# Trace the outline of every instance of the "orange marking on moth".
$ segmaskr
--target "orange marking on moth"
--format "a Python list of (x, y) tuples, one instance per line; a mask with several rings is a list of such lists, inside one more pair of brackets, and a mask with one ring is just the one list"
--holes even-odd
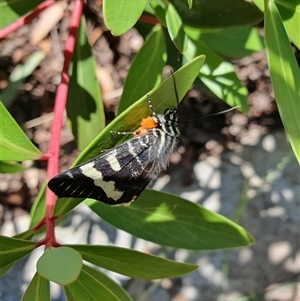
[(134, 137), (139, 136), (145, 135), (148, 134), (148, 129), (151, 129), (157, 127), (158, 125), (154, 120), (152, 117), (146, 117), (148, 118), (143, 118), (141, 121), (140, 126), (134, 133)]

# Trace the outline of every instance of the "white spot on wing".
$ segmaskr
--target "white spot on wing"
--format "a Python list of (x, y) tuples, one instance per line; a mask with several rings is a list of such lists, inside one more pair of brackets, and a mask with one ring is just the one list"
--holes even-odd
[(99, 179), (103, 180), (103, 177), (101, 172), (94, 168), (94, 164), (92, 161), (81, 166), (80, 167), (81, 170), (84, 175), (94, 180), (94, 181)]
[(106, 159), (110, 166), (114, 171), (120, 171), (121, 169), (121, 167), (116, 156), (116, 153), (115, 153), (108, 155)]
[(105, 182), (99, 179), (100, 180), (94, 180), (95, 185), (101, 187), (106, 194), (107, 197), (112, 199), (116, 201), (120, 199), (124, 192), (116, 190), (115, 186), (115, 182), (113, 181), (109, 181)]
[(104, 182), (102, 173), (95, 168), (94, 169), (94, 164), (95, 163), (92, 162), (85, 164), (80, 167), (82, 173), (93, 180), (95, 185), (101, 188), (105, 193), (107, 197), (112, 199), (116, 201), (120, 199), (124, 192), (116, 190), (114, 181), (105, 181)]

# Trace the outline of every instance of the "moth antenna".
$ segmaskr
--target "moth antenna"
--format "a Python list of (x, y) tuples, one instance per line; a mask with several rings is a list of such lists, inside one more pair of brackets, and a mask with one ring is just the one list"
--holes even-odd
[(214, 116), (224, 114), (231, 111), (236, 110), (234, 109), (241, 107), (239, 106), (235, 106), (235, 107), (215, 113), (204, 116), (197, 118), (185, 121), (178, 121), (178, 123), (187, 123), (189, 122), (203, 119)]
[(156, 116), (156, 114), (153, 108), (150, 96), (151, 95), (147, 94), (147, 98), (149, 107), (152, 113), (152, 116)]
[(173, 84), (176, 98), (177, 106), (175, 107), (178, 107), (179, 103), (178, 91), (177, 90), (175, 78), (173, 74), (173, 73), (172, 69), (170, 72), (173, 80)]

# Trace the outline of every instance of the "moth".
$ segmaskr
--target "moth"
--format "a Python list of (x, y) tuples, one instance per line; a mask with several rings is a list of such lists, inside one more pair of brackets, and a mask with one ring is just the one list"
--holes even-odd
[(178, 126), (178, 119), (177, 108), (173, 109), (166, 109), (163, 114), (156, 114), (153, 109), (150, 97), (148, 94), (148, 102), (152, 115), (141, 120), (139, 128), (132, 133), (133, 137), (117, 146), (106, 151), (97, 157), (56, 176), (49, 181), (48, 186), (58, 197), (91, 198), (110, 205), (128, 205), (137, 198), (152, 180), (157, 179), (158, 175), (167, 168), (170, 156), (174, 151), (180, 132)]

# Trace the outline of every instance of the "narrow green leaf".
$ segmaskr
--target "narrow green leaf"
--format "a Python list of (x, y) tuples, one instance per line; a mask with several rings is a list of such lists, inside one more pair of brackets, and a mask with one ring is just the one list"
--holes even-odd
[(283, 1), (279, 0), (274, 2), (276, 5), (280, 13), (280, 15), (289, 38), (296, 46), (299, 50), (300, 48), (300, 36), (299, 32), (300, 20), (300, 4), (299, 0), (289, 0)]
[(198, 250), (219, 249), (245, 246), (252, 243), (252, 239), (248, 232), (238, 225), (226, 218), (216, 213), (209, 211), (203, 207), (183, 199), (174, 195), (147, 189), (141, 195), (130, 207), (113, 207), (94, 200), (88, 199), (85, 202), (95, 213), (108, 222), (116, 227), (125, 231), (133, 235), (158, 244), (179, 248)]
[(167, 27), (170, 37), (177, 49), (181, 52), (185, 51), (187, 46), (186, 39), (186, 35), (183, 29), (183, 26), (181, 18), (175, 7), (171, 4), (173, 3), (168, 3), (165, 16), (167, 25)]
[(111, 31), (113, 35), (120, 35), (131, 29), (138, 20), (142, 13), (148, 1), (146, 0), (138, 0), (140, 1), (132, 0), (123, 1), (115, 0), (103, 0), (103, 13), (104, 21), (108, 29)]
[(176, 262), (156, 256), (132, 250), (128, 249), (111, 246), (83, 245), (70, 245), (82, 255), (83, 259), (98, 266), (133, 278), (150, 279), (156, 279), (176, 277), (189, 273), (197, 269), (197, 265)]
[(11, 173), (22, 172), (27, 169), (20, 164), (15, 162), (10, 162), (0, 161), (0, 173)]
[(51, 300), (50, 293), (50, 286), (49, 281), (38, 275), (40, 274), (36, 273), (31, 281), (24, 294), (21, 300), (22, 301), (49, 301)]
[(35, 199), (35, 200), (32, 207), (30, 211), (30, 221), (29, 228), (36, 226), (43, 218), (45, 216), (46, 210), (45, 197), (47, 185), (47, 183), (44, 183)]
[(15, 68), (11, 74), (9, 78), (9, 83), (7, 87), (3, 90), (0, 93), (0, 98), (3, 102), (3, 104), (7, 107), (11, 104), (18, 94), (19, 93), (19, 89), (22, 83), (24, 83), (26, 79), (36, 68), (45, 57), (45, 53), (42, 51), (36, 51), (32, 53), (31, 53), (28, 58), (24, 64), (18, 64)]
[(264, 9), (264, 0), (253, 0), (253, 2), (263, 13)]
[(156, 18), (158, 19), (160, 24), (164, 27), (167, 27), (165, 15), (165, 6), (160, 5), (163, 3), (161, 3), (151, 2), (150, 5), (155, 14)]
[(120, 100), (118, 108), (118, 115), (121, 113), (136, 101), (161, 82), (162, 71), (166, 61), (166, 50), (164, 41), (163, 32), (160, 26), (155, 26), (150, 33), (148, 37), (140, 50), (136, 55), (131, 65), (124, 86), (123, 93)]
[(35, 7), (36, 6), (42, 2), (39, 0), (25, 0), (27, 1), (19, 0), (13, 0), (15, 1), (7, 0), (1, 0), (0, 3), (1, 18), (0, 27), (1, 29), (7, 26), (17, 20), (20, 16), (25, 14)]
[[(110, 131), (133, 131), (138, 128), (140, 122), (143, 117), (149, 116), (151, 112), (148, 105), (147, 99), (147, 95), (145, 95), (120, 115), (103, 130), (96, 138), (80, 155), (72, 165), (75, 166), (90, 159), (99, 155), (101, 150), (108, 149), (123, 141), (127, 138), (122, 135), (112, 135)], [(181, 100), (191, 86), (197, 75), (198, 75), (205, 58), (204, 56), (199, 56), (192, 60), (174, 73), (172, 77), (169, 77), (165, 80), (157, 87), (148, 93), (150, 95), (152, 104), (155, 112), (162, 113), (167, 108), (173, 108), (177, 106), (177, 103), (174, 88), (174, 77), (176, 83), (181, 83), (176, 85), (179, 101)], [(55, 210), (55, 215), (61, 216), (69, 211), (79, 204), (84, 199), (63, 198), (57, 200)]]
[(184, 24), (190, 25), (195, 27), (208, 28), (217, 28), (239, 26), (258, 24), (262, 20), (263, 16), (256, 6), (249, 2), (237, 0), (212, 0), (208, 1), (198, 0), (193, 0), (193, 8), (189, 9), (187, 1), (179, 0), (172, 0), (172, 2), (182, 19)]
[(201, 80), (207, 87), (211, 92), (231, 106), (240, 106), (239, 109), (243, 112), (247, 112), (249, 107), (247, 101), (247, 89), (245, 88), (237, 77), (232, 64), (224, 60), (220, 57), (199, 43), (190, 39), (187, 39), (188, 46), (186, 51), (184, 52), (184, 56), (189, 60), (201, 53), (206, 56), (206, 60), (204, 65), (200, 72), (199, 76)]
[(187, 0), (188, 5), (189, 9), (191, 9), (193, 4), (193, 0)]
[(67, 114), (71, 124), (72, 132), (76, 140), (78, 149), (81, 150), (85, 148), (101, 131), (105, 125), (105, 119), (99, 84), (97, 80), (95, 72), (96, 66), (94, 58), (91, 53), (90, 47), (87, 40), (85, 20), (82, 16), (78, 37), (74, 51), (72, 68), (68, 93), (67, 110)]
[[(299, 0), (287, 0), (285, 1), (277, 0), (273, 3), (275, 3), (277, 7), (284, 25), (286, 31), (290, 40), (294, 43), (297, 48), (300, 49), (300, 37), (299, 33), (300, 15), (300, 4)], [(253, 1), (258, 7), (261, 11), (264, 11), (264, 0), (253, 0)]]
[(299, 68), (291, 47), (279, 14), (274, 2), (265, 0), (265, 39), (268, 64), (270, 71), (270, 75), (278, 108), (285, 130), (290, 142), (295, 155), (299, 163), (300, 163), (300, 109), (299, 101), (300, 97), (300, 75)]
[(14, 262), (28, 254), (35, 249), (36, 245), (34, 242), (12, 238), (4, 236), (0, 236), (0, 268), (6, 267), (8, 265)]
[(82, 258), (80, 254), (72, 248), (64, 247), (59, 247), (57, 248), (48, 248), (44, 253), (39, 259), (37, 263), (37, 273), (44, 278), (57, 283), (61, 285), (67, 285), (75, 281), (78, 277), (82, 268)]
[(184, 29), (187, 34), (192, 40), (197, 41), (216, 53), (228, 57), (235, 58), (239, 58), (251, 55), (254, 52), (260, 51), (264, 49), (264, 43), (262, 38), (258, 32), (257, 28), (253, 28), (249, 26), (224, 28), (212, 30), (213, 31), (203, 30), (193, 27), (185, 26)]
[(87, 272), (86, 269), (82, 269), (80, 274), (76, 281), (63, 288), (67, 297), (68, 301), (97, 301), (101, 300), (102, 301), (124, 301), (118, 298), (117, 295), (104, 285), (95, 277)]
[(119, 285), (114, 281), (103, 273), (98, 270), (95, 269), (85, 265), (84, 264), (83, 269), (84, 271), (96, 279), (100, 282), (108, 289), (116, 295), (120, 300), (125, 301), (133, 301), (133, 300), (128, 294), (123, 287)]
[(37, 159), (41, 156), (41, 152), (34, 146), (21, 129), (13, 118), (9, 113), (1, 101), (0, 103), (0, 137), (1, 143), (0, 156), (0, 160), (11, 161), (19, 161)]

